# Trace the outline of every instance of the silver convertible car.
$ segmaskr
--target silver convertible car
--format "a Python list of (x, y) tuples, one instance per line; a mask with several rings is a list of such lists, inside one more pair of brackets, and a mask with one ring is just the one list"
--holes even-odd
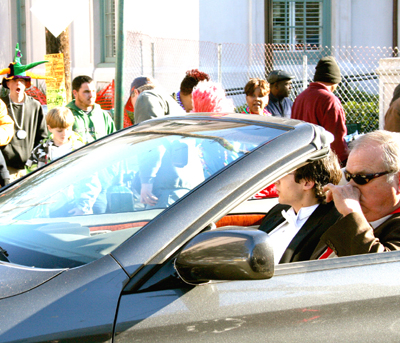
[(45, 166), (3, 189), (0, 195), (0, 342), (267, 342), (400, 342), (400, 251), (274, 265), (273, 247), (267, 234), (258, 229), (263, 217), (277, 202), (276, 198), (260, 198), (253, 196), (279, 178), (310, 161), (326, 156), (332, 136), (320, 127), (289, 119), (256, 116), (211, 114), (170, 117), (144, 122), (99, 140)]

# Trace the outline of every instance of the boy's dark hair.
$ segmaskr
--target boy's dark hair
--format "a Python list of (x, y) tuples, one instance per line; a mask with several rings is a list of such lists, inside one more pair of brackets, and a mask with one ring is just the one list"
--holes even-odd
[(193, 69), (186, 72), (186, 75), (182, 81), (180, 87), (180, 92), (185, 95), (188, 95), (192, 93), (193, 89), (200, 81), (204, 81), (205, 80), (210, 81), (210, 79), (209, 75), (196, 69)]
[(314, 188), (313, 186), (314, 193), (319, 203), (325, 203), (326, 199), (326, 196), (322, 189), (326, 184), (331, 183), (337, 185), (340, 181), (342, 177), (342, 174), (337, 156), (333, 151), (330, 151), (329, 155), (321, 159), (309, 163), (304, 166), (299, 168), (294, 172), (295, 182), (299, 183), (301, 179), (302, 180), (313, 181), (315, 182)]
[(94, 80), (90, 77), (85, 75), (81, 75), (74, 78), (72, 82), (72, 89), (76, 91), (80, 91), (78, 90), (80, 89), (82, 84), (86, 83), (90, 83)]

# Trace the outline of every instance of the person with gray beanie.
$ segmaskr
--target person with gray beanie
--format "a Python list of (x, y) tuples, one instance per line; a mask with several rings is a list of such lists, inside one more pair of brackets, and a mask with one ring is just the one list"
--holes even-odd
[(337, 155), (343, 167), (345, 165), (348, 155), (348, 149), (347, 144), (344, 139), (347, 133), (344, 110), (338, 98), (333, 94), (341, 80), (341, 75), (339, 66), (333, 56), (327, 56), (320, 59), (315, 69), (314, 80), (308, 87), (308, 88), (298, 95), (294, 102), (292, 109), (292, 114), (291, 118), (303, 120), (323, 127), (334, 135), (334, 140), (331, 146)]

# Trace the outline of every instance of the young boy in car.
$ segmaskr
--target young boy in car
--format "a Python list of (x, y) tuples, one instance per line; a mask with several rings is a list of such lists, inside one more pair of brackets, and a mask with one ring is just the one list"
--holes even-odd
[(39, 145), (35, 147), (25, 165), (27, 172), (30, 172), (49, 163), (49, 162), (58, 158), (84, 145), (83, 140), (80, 135), (73, 131), (72, 128), (75, 119), (71, 111), (65, 107), (57, 107), (50, 110), (46, 116), (47, 127), (50, 134), (48, 138), (42, 140)]
[(321, 159), (309, 163), (288, 174), (274, 183), (279, 197), (279, 204), (273, 207), (268, 213), (260, 226), (260, 230), (264, 231), (269, 234), (274, 251), (275, 264), (308, 260), (319, 242), (321, 235), (342, 216), (335, 207), (333, 202), (326, 203), (326, 195), (322, 188), (328, 183), (337, 184), (341, 181), (342, 174), (337, 156), (331, 151), (329, 155)]

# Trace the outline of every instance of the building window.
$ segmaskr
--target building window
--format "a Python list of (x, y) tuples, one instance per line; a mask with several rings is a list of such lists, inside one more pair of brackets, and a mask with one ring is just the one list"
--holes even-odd
[(116, 48), (115, 25), (115, 0), (103, 0), (102, 12), (103, 20), (103, 53), (104, 59), (103, 57), (104, 62), (111, 62), (111, 63), (115, 62), (116, 52)]
[(330, 7), (329, 0), (273, 0), (272, 4), (273, 26), (273, 43), (278, 44), (289, 44), (294, 45), (296, 49), (303, 50), (316, 49), (321, 46), (330, 44)]

